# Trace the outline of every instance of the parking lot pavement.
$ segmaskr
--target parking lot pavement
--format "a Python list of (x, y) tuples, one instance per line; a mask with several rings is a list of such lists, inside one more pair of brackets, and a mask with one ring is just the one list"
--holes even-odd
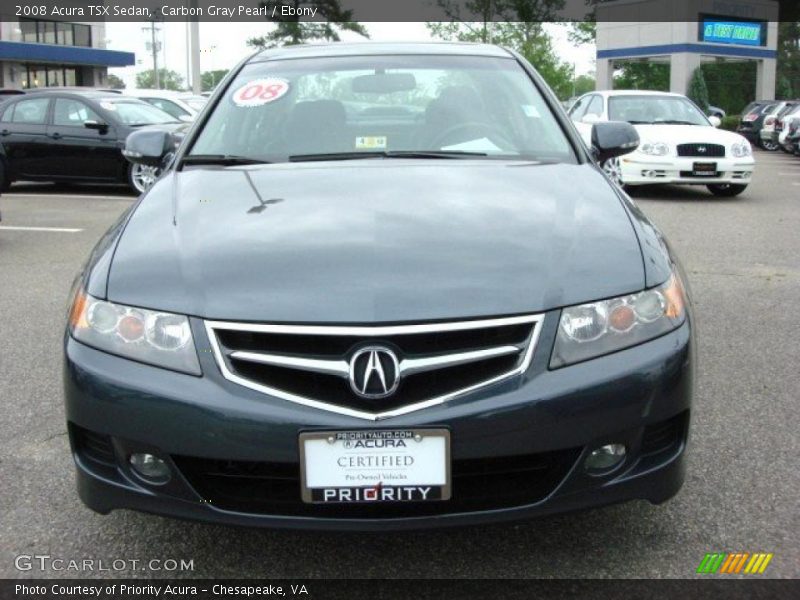
[(83, 508), (76, 495), (64, 421), (60, 383), (61, 341), (69, 284), (100, 233), (132, 202), (132, 197), (112, 198), (109, 190), (71, 188), (61, 197), (45, 195), (37, 188), (14, 188), (0, 199), (5, 226), (51, 227), (81, 230), (69, 232), (0, 229), (0, 394), (3, 404), (0, 425), (0, 515), (0, 577), (82, 575), (73, 571), (18, 572), (13, 557), (23, 554), (42, 554), (68, 559), (141, 559), (193, 559), (194, 570), (177, 573), (142, 569), (83, 573), (96, 576), (321, 577), (691, 577), (706, 552), (774, 552), (766, 576), (800, 577), (798, 452), (800, 444), (797, 428), (800, 319), (796, 318), (800, 293), (800, 161), (783, 154), (758, 153), (756, 175), (750, 188), (737, 199), (718, 199), (700, 189), (641, 190), (636, 201), (667, 234), (688, 271), (696, 305), (699, 364), (688, 477), (681, 494), (661, 507), (639, 502), (511, 525), (395, 534), (324, 534), (241, 529), (179, 521), (120, 510), (104, 517)]

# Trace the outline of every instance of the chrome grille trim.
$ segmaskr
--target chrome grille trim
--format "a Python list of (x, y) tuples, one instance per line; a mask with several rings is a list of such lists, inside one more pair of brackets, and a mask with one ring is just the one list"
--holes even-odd
[[(253, 390), (308, 407), (367, 420), (376, 421), (395, 417), (438, 405), (454, 398), (502, 381), (525, 372), (532, 361), (545, 314), (535, 314), (514, 317), (422, 324), (374, 326), (301, 325), (241, 323), (221, 321), (203, 321), (216, 363), (225, 379)], [(461, 360), (460, 364), (492, 357), (508, 355), (512, 352), (524, 352), (522, 359), (514, 369), (473, 385), (440, 396), (377, 413), (368, 412), (297, 395), (278, 388), (273, 388), (240, 376), (230, 370), (223, 355), (215, 330), (307, 335), (360, 336), (366, 337), (458, 331), (516, 325), (531, 324), (532, 330), (526, 346), (503, 346), (474, 351), (431, 357), (403, 359), (407, 373), (444, 367), (436, 362), (447, 358)], [(230, 356), (243, 360), (338, 375), (349, 372), (349, 364), (344, 361), (310, 359), (255, 352), (234, 351)]]

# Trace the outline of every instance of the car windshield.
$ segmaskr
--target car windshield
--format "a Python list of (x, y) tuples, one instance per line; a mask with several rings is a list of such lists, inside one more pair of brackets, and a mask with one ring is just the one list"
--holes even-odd
[(113, 111), (124, 124), (131, 126), (138, 126), (156, 124), (172, 123), (177, 122), (173, 116), (152, 105), (142, 102), (128, 99), (126, 100), (103, 100), (100, 105), (108, 110)]
[(707, 126), (710, 124), (705, 115), (689, 100), (681, 96), (651, 95), (638, 94), (634, 95), (612, 96), (609, 99), (609, 119), (615, 121), (625, 121), (635, 124), (681, 124)]
[(453, 158), (461, 156), (564, 162), (576, 162), (572, 147), (532, 80), (514, 59), (487, 57), (424, 55), (337, 57), (260, 62), (247, 65), (228, 87), (191, 148), (190, 155), (234, 157), (272, 162), (401, 156), (415, 153), (422, 158)]
[(208, 100), (207, 98), (200, 96), (189, 96), (187, 97), (183, 97), (180, 99), (195, 110), (200, 111), (204, 107)]

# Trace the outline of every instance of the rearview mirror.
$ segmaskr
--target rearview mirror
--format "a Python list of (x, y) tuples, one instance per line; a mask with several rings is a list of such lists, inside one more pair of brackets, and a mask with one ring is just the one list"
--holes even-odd
[(84, 122), (84, 127), (90, 129), (96, 130), (102, 133), (108, 130), (108, 124), (94, 120), (88, 120)]
[(609, 121), (595, 123), (592, 128), (591, 139), (592, 151), (598, 163), (632, 152), (638, 147), (640, 139), (634, 126), (626, 122)]
[(414, 90), (416, 87), (416, 80), (414, 75), (409, 73), (377, 73), (355, 77), (352, 81), (352, 91), (358, 93), (372, 93), (376, 94), (389, 93)]
[(131, 133), (127, 138), (122, 152), (126, 159), (135, 164), (141, 164), (149, 166), (161, 166), (168, 153), (174, 151), (174, 140), (170, 132), (161, 130), (142, 130)]
[(713, 127), (718, 128), (721, 124), (721, 119), (715, 115), (713, 116), (708, 117), (709, 121)]

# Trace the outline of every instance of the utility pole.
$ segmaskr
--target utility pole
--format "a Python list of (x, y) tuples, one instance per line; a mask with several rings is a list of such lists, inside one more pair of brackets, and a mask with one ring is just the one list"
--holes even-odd
[(190, 24), (191, 32), (191, 60), (192, 82), (192, 90), (195, 94), (199, 94), (201, 91), (200, 55), (199, 26), (199, 22), (196, 20), (192, 20)]
[(160, 78), (157, 63), (157, 58), (158, 48), (156, 40), (156, 34), (155, 19), (153, 19), (150, 24), (151, 36), (151, 45), (153, 65), (154, 79), (155, 88), (160, 90)]

